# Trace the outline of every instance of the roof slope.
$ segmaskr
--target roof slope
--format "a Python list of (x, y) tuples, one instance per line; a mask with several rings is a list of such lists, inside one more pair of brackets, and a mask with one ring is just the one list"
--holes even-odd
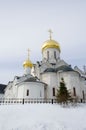
[(4, 89), (5, 89), (7, 85), (3, 84), (0, 84), (0, 94), (4, 94)]
[(53, 72), (64, 71), (64, 72), (69, 71), (75, 71), (69, 66), (64, 65), (62, 66), (61, 66), (57, 68), (48, 68), (43, 72)]

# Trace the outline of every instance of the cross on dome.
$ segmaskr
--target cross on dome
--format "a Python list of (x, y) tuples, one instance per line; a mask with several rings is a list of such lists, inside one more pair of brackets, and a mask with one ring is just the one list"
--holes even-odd
[(30, 58), (30, 49), (26, 50), (28, 51), (28, 61)]
[(23, 66), (25, 69), (32, 68), (33, 65), (31, 61), (30, 60), (30, 50), (28, 48), (28, 56), (27, 60), (24, 61)]
[(48, 31), (50, 34), (49, 35), (51, 41), (52, 35), (51, 34), (53, 33), (51, 29), (50, 29)]

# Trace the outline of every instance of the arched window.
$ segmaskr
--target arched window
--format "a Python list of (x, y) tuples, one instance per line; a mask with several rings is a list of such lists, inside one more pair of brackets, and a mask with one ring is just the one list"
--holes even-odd
[(54, 51), (54, 57), (56, 60), (56, 51)]
[(53, 93), (53, 96), (55, 96), (55, 88), (52, 89)]
[(73, 89), (73, 96), (76, 96), (76, 90), (74, 86)]
[(47, 51), (47, 57), (49, 60), (49, 51)]
[(27, 96), (29, 96), (29, 90), (27, 90), (26, 95)]
[(82, 91), (83, 99), (84, 101), (85, 97), (84, 90)]

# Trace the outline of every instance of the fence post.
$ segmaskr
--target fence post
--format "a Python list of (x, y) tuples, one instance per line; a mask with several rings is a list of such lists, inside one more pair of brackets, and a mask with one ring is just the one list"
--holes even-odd
[(53, 98), (52, 100), (52, 105), (53, 103)]
[(81, 102), (82, 104), (82, 100), (81, 98)]
[(24, 103), (24, 97), (22, 103), (23, 105)]

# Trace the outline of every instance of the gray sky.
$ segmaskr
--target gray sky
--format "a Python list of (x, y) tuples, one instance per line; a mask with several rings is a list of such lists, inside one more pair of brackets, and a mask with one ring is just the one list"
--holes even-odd
[(5, 83), (7, 84), (9, 80), (13, 80), (14, 76), (17, 75), (22, 75), (23, 73), (23, 69), (22, 65), (23, 61), (27, 58), (27, 49), (29, 48), (31, 51), (30, 58), (34, 64), (37, 60), (41, 60), (41, 47), (44, 41), (45, 41), (49, 38), (48, 29), (52, 29), (53, 33), (52, 38), (53, 36), (53, 39), (59, 42), (61, 47), (61, 58), (63, 59), (74, 67), (76, 65), (83, 69), (83, 65), (86, 65), (86, 0), (4, 0), (0, 0), (0, 83)]

